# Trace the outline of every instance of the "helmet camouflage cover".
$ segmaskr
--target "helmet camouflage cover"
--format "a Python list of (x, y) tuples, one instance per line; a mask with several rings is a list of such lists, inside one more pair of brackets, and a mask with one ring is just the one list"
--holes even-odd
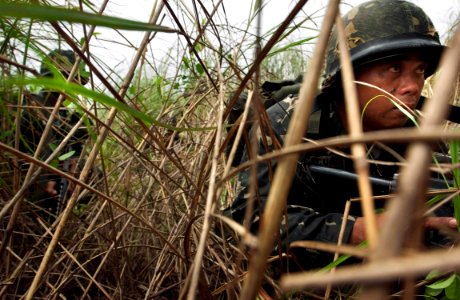
[[(70, 50), (52, 50), (48, 55), (42, 62), (40, 70), (40, 75), (49, 77), (52, 76), (52, 72), (49, 67), (50, 64), (54, 65), (65, 77), (68, 77), (76, 61), (76, 58), (74, 52)], [(80, 62), (79, 67), (75, 75), (74, 74), (75, 78), (79, 78), (80, 81), (83, 85), (87, 83), (88, 79), (88, 73), (84, 63)]]
[[(425, 55), (428, 65), (425, 75), (428, 76), (435, 72), (443, 47), (440, 42), (438, 34), (431, 20), (421, 8), (410, 2), (398, 0), (374, 0), (357, 5), (343, 17), (348, 48), (350, 52), (353, 66), (357, 66), (377, 60), (402, 54), (407, 51), (414, 50)], [(340, 72), (340, 61), (336, 30), (334, 26), (330, 37), (327, 52), (326, 65), (323, 84), (324, 89), (335, 82)]]

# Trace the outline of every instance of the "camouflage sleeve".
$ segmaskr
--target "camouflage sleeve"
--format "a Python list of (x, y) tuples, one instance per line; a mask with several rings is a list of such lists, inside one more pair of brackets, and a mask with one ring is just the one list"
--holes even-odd
[[(287, 200), (287, 206), (280, 229), (280, 242), (284, 251), (292, 241), (303, 240), (312, 240), (331, 243), (337, 243), (342, 223), (343, 215), (336, 213), (320, 213), (305, 205), (310, 192), (315, 193), (308, 190), (315, 187), (309, 185), (306, 172), (299, 163), (291, 190)], [(265, 205), (270, 188), (270, 176), (276, 168), (276, 161), (272, 159), (271, 163), (263, 162), (257, 165), (257, 193), (254, 208), (251, 219), (251, 232), (257, 232), (259, 225), (259, 216)], [(267, 111), (272, 122), (273, 132), (277, 139), (282, 143), (289, 121), (289, 117), (295, 99), (289, 97)], [(232, 217), (238, 222), (243, 223), (247, 201), (249, 200), (250, 170), (246, 169), (240, 173), (239, 180), (241, 190), (230, 209)], [(256, 130), (253, 134), (257, 134), (259, 142), (259, 155), (272, 151), (274, 147), (272, 139), (267, 133), (266, 139), (268, 146), (262, 143), (260, 130)], [(309, 257), (317, 263), (326, 264), (331, 261), (332, 256), (323, 252), (317, 252), (313, 251)], [(354, 224), (354, 218), (350, 217), (346, 221), (343, 241), (347, 242)], [(277, 245), (274, 250), (278, 249)]]

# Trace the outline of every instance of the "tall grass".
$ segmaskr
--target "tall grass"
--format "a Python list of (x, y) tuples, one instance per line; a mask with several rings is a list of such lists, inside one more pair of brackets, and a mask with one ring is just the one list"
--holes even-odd
[[(151, 20), (129, 21), (122, 15), (113, 17), (105, 11), (110, 2), (69, 1), (39, 1), (40, 5), (21, 1), (0, 2), (0, 150), (0, 238), (0, 298), (5, 299), (61, 299), (176, 299), (180, 298), (219, 299), (235, 299), (240, 297), (250, 258), (248, 247), (256, 239), (246, 234), (241, 245), (229, 242), (221, 231), (243, 230), (236, 224), (222, 224), (220, 210), (235, 197), (237, 190), (236, 174), (225, 171), (225, 138), (232, 125), (223, 120), (231, 109), (230, 92), (259, 86), (253, 81), (254, 72), (262, 79), (294, 78), (308, 67), (311, 48), (319, 31), (316, 23), (306, 23), (324, 12), (297, 11), (296, 22), (279, 32), (277, 27), (262, 34), (262, 50), (256, 53), (257, 38), (252, 32), (258, 16), (256, 8), (248, 13), (249, 19), (239, 27), (229, 22), (224, 8), (232, 2), (221, 1), (213, 5), (199, 1), (188, 3), (151, 1)], [(52, 223), (45, 219), (27, 191), (39, 171), (60, 174), (54, 163), (64, 152), (55, 153), (54, 160), (18, 151), (21, 134), (18, 126), (21, 114), (28, 104), (27, 96), (44, 88), (58, 90), (66, 97), (61, 108), (78, 111), (86, 117), (90, 133), (81, 160), (84, 171), (66, 176), (77, 187), (70, 197), (68, 208)], [(41, 60), (54, 48), (73, 49), (86, 65), (90, 75), (90, 83), (84, 87), (59, 77), (51, 79), (37, 76)], [(122, 43), (134, 53), (132, 60), (121, 66), (108, 65), (104, 60), (111, 55), (111, 48), (102, 49), (102, 40), (110, 44)], [(254, 287), (261, 298), (268, 298), (265, 289), (275, 294), (280, 292), (276, 276), (270, 270), (257, 269), (264, 285)], [(142, 32), (142, 41), (132, 40), (126, 29)], [(151, 51), (157, 43), (164, 43), (163, 56)], [(311, 35), (302, 37), (298, 31), (307, 27)], [(90, 202), (77, 204), (85, 197), (90, 197)], [(203, 224), (210, 224), (209, 232)]]
[[(171, 7), (156, 4), (154, 14), (166, 13), (172, 28), (179, 28), (179, 34), (169, 32), (169, 28), (109, 16), (100, 8), (89, 3), (65, 2), (62, 8), (51, 2), (46, 6), (13, 2), (1, 2), (2, 57), (2, 100), (0, 105), (2, 113), (1, 189), (2, 223), (2, 281), (9, 283), (1, 287), (1, 298), (19, 298), (27, 293), (28, 297), (54, 298), (59, 297), (80, 298), (176, 298), (186, 290), (203, 220), (203, 205), (208, 189), (211, 156), (217, 125), (218, 98), (226, 98), (228, 92), (219, 91), (218, 86), (235, 89), (249, 66), (252, 46), (256, 38), (242, 39), (242, 33), (249, 28), (234, 28), (229, 23), (215, 24), (215, 20), (224, 16), (222, 8), (210, 15), (213, 8), (197, 3), (195, 15), (183, 4)], [(23, 99), (26, 93), (38, 92), (42, 88), (62, 91), (67, 96), (62, 108), (77, 110), (90, 120), (90, 138), (86, 143), (82, 164), (88, 161), (89, 153), (97, 146), (97, 155), (91, 167), (98, 176), (81, 177), (77, 173), (72, 180), (78, 185), (84, 183), (99, 193), (83, 188), (76, 197), (90, 194), (92, 199), (88, 204), (74, 206), (73, 213), (50, 224), (37, 212), (40, 208), (30, 201), (28, 192), (17, 194), (30, 183), (24, 180), (26, 171), (36, 160), (14, 150), (21, 136), (17, 126), (18, 118), (28, 102)], [(207, 238), (201, 278), (198, 286), (199, 296), (222, 297), (227, 293), (237, 295), (238, 282), (233, 282), (242, 272), (241, 259), (245, 256), (214, 233)], [(165, 45), (170, 54), (157, 61), (148, 53), (149, 45), (129, 41), (133, 50), (141, 54), (124, 73), (133, 74), (127, 80), (118, 67), (105, 65), (98, 43), (100, 26), (108, 26), (122, 41), (124, 33), (120, 29), (144, 31), (152, 43), (168, 34), (176, 36), (173, 43)], [(80, 50), (91, 76), (91, 83), (85, 87), (66, 82), (64, 78), (49, 79), (37, 77), (41, 60), (54, 48)], [(228, 199), (219, 197), (222, 202), (229, 202), (234, 195), (234, 183), (229, 182), (218, 188)], [(220, 30), (231, 32), (237, 38), (221, 37)], [(225, 158), (220, 153), (217, 166), (221, 166)], [(60, 242), (53, 246), (53, 236)], [(52, 161), (46, 164), (52, 172)], [(218, 81), (219, 72), (224, 80)]]

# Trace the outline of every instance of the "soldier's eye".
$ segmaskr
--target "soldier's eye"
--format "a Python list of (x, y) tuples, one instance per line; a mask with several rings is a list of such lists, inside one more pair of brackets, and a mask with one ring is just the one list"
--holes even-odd
[(419, 66), (416, 70), (417, 73), (420, 74), (424, 74), (427, 68), (427, 64), (423, 64)]
[(391, 72), (395, 72), (396, 73), (401, 71), (401, 69), (400, 65), (392, 65), (389, 67), (389, 71)]

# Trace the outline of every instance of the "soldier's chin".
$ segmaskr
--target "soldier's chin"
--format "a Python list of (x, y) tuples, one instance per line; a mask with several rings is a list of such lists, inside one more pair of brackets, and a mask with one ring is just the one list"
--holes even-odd
[(405, 115), (404, 117), (395, 119), (389, 124), (388, 129), (395, 129), (403, 127), (408, 121), (408, 119)]
[(373, 131), (380, 130), (386, 130), (402, 128), (406, 123), (408, 119), (407, 118), (395, 118), (390, 120), (386, 120), (386, 122), (378, 123), (379, 124), (374, 124), (373, 128), (370, 130), (375, 130)]

